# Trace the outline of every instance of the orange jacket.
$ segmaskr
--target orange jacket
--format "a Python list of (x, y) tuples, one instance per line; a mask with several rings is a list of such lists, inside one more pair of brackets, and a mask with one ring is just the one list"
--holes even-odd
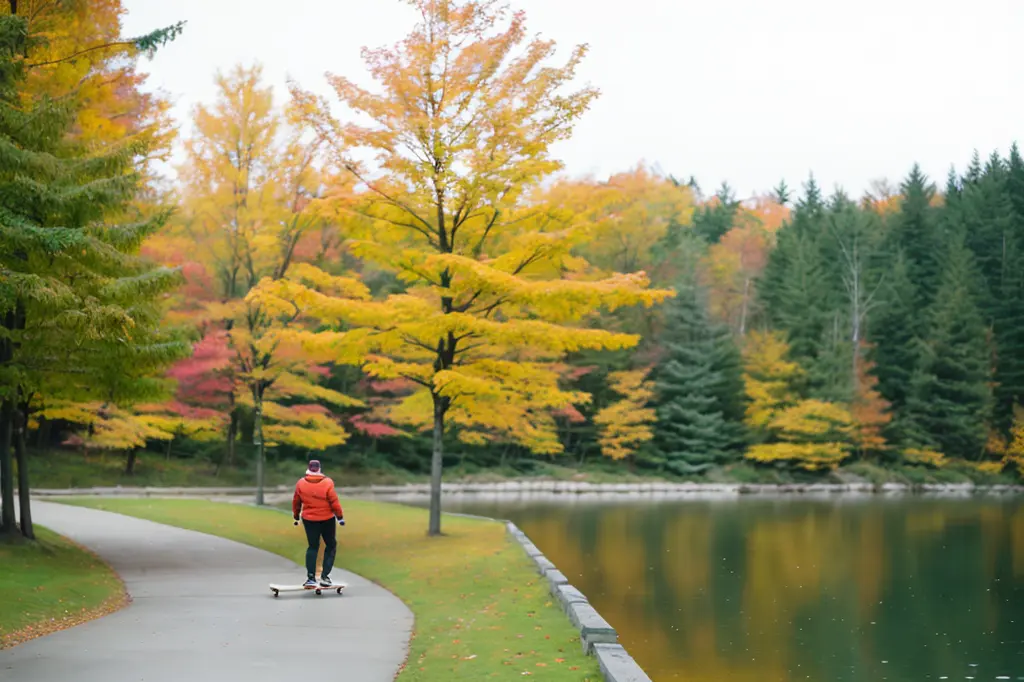
[(332, 480), (321, 473), (313, 474), (308, 474), (297, 482), (293, 498), (293, 516), (298, 517), (301, 510), (301, 518), (312, 521), (323, 521), (333, 518), (343, 518), (343, 511)]

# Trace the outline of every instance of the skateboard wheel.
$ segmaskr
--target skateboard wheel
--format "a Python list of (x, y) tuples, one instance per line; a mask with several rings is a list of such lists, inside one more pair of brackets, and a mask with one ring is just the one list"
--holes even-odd
[(342, 594), (342, 588), (337, 588), (337, 594)]
[(273, 595), (275, 598), (279, 596), (279, 591), (277, 590), (273, 590)]
[(322, 590), (318, 589), (314, 592), (318, 595), (322, 595)]

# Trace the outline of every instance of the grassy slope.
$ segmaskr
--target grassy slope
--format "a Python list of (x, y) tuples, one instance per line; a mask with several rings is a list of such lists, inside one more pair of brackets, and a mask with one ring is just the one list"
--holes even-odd
[[(339, 530), (338, 565), (379, 583), (400, 597), (415, 613), (415, 631), (407, 664), (398, 682), (436, 682), (522, 679), (525, 674), (552, 682), (596, 682), (599, 678), (595, 660), (582, 654), (577, 633), (547, 591), (547, 584), (537, 575), (525, 554), (507, 538), (502, 524), (448, 516), (443, 519), (445, 537), (428, 539), (426, 511), (397, 505), (344, 499), (347, 525)], [(122, 513), (225, 537), (264, 549), (301, 563), (305, 544), (301, 530), (293, 527), (289, 516), (276, 510), (194, 500), (112, 499), (76, 499), (72, 503)]]
[(126, 602), (123, 584), (111, 568), (94, 555), (64, 538), (44, 528), (36, 526), (37, 542), (20, 541), (0, 541), (0, 649), (103, 615), (123, 606)]

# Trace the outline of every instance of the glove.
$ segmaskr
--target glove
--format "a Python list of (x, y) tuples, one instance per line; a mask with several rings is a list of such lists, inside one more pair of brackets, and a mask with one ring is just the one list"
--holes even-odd
[(338, 521), (339, 525), (343, 526), (345, 525), (345, 521), (344, 518), (338, 518)]

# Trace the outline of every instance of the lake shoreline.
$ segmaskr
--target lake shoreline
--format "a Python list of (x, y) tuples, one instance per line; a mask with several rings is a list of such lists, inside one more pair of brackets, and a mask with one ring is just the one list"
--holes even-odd
[[(549, 480), (531, 480), (494, 483), (466, 483), (456, 482), (443, 484), (443, 493), (448, 496), (480, 498), (549, 498), (604, 499), (620, 497), (630, 499), (695, 499), (764, 496), (825, 497), (900, 496), (905, 495), (970, 497), (982, 495), (1012, 496), (1024, 494), (1024, 485), (978, 485), (970, 483), (929, 484), (871, 483), (750, 484), (728, 483), (597, 483)], [(33, 495), (40, 498), (56, 498), (69, 496), (194, 497), (255, 495), (255, 487), (138, 487), (107, 486), (103, 487), (34, 490)], [(418, 499), (429, 495), (428, 484), (411, 483), (400, 485), (337, 486), (340, 495), (373, 499)], [(265, 495), (291, 494), (292, 486), (266, 486)]]

